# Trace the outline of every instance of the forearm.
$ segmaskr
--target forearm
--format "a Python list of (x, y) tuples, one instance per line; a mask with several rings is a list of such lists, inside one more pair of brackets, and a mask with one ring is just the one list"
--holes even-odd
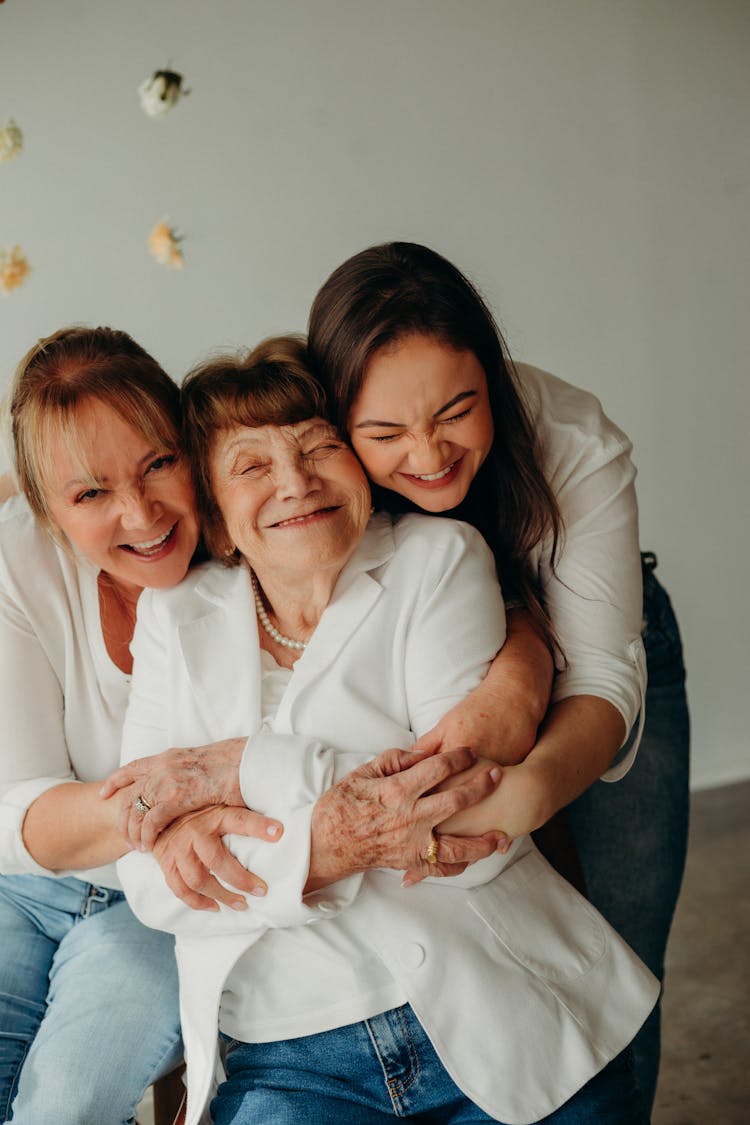
[(532, 749), (549, 704), (554, 670), (552, 656), (546, 643), (535, 629), (527, 612), (521, 608), (507, 612), (507, 637), (502, 649), (494, 661), (483, 684), (477, 690), (477, 694), (487, 691), (487, 701), (497, 722), (502, 728), (502, 735), (496, 744), (477, 747), (478, 751), (502, 765), (510, 765), (522, 761)]
[(591, 695), (578, 695), (562, 700), (551, 707), (537, 743), (527, 760), (545, 775), (551, 803), (544, 821), (579, 796), (604, 774), (611, 764), (627, 734), (624, 721), (619, 711), (606, 700)]
[(622, 742), (625, 731), (622, 716), (610, 703), (593, 696), (573, 696), (552, 706), (534, 748), (522, 763), (505, 769), (499, 787), (481, 803), (459, 813), (440, 825), (440, 832), (478, 834), (490, 831), (500, 831), (513, 838), (535, 830), (582, 793), (608, 769)]
[(480, 684), (457, 704), (418, 741), (417, 748), (439, 748), (443, 750), (467, 746), (480, 755), (505, 766), (523, 761), (534, 745), (549, 702), (553, 672), (553, 661), (545, 642), (535, 630), (525, 610), (513, 610), (509, 616), (507, 638)]
[(105, 802), (99, 798), (100, 782), (83, 783), (70, 782), (48, 789), (31, 804), (24, 818), (22, 832), (24, 844), (34, 860), (44, 868), (53, 871), (86, 869), (106, 865), (121, 857), (129, 848), (117, 827), (118, 805), (115, 801)]

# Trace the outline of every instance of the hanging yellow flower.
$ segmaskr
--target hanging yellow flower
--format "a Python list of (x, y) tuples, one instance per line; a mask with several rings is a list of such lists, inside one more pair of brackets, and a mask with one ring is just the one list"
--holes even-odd
[(181, 269), (185, 264), (184, 257), (179, 245), (182, 240), (170, 226), (164, 220), (154, 226), (147, 240), (148, 247), (151, 254), (159, 264), (172, 268)]
[(9, 161), (15, 158), (21, 153), (23, 145), (23, 136), (21, 130), (12, 119), (9, 119), (3, 128), (0, 128), (0, 162), (4, 162)]
[(0, 291), (6, 294), (19, 287), (23, 284), (31, 270), (29, 263), (22, 251), (20, 246), (14, 246), (10, 251), (0, 250)]

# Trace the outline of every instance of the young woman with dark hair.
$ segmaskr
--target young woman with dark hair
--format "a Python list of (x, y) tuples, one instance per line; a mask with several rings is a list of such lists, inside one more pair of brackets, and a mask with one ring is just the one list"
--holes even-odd
[[(422, 510), (468, 520), (481, 531), (494, 552), (502, 588), (515, 609), (509, 616), (510, 636), (481, 688), (440, 723), (432, 742), (472, 745), (506, 766), (497, 798), (506, 790), (508, 837), (536, 828), (565, 805), (591, 899), (661, 979), (666, 942), (684, 865), (687, 823), (688, 723), (679, 635), (668, 598), (654, 577), (654, 556), (640, 557), (631, 442), (603, 413), (595, 397), (533, 367), (512, 364), (490, 310), (469, 280), (449, 261), (423, 245), (396, 241), (361, 251), (335, 270), (315, 298), (309, 321), (309, 349), (316, 372), (328, 391), (330, 409), (372, 479), (375, 504), (394, 512)], [(647, 1102), (653, 1100), (659, 1057), (658, 1010), (634, 1043), (639, 1082)], [(553, 653), (556, 671), (550, 700), (547, 648)], [(615, 780), (629, 775), (616, 786), (592, 784), (598, 779)], [(651, 682), (645, 708), (647, 653)], [(631, 767), (640, 735), (638, 763)]]

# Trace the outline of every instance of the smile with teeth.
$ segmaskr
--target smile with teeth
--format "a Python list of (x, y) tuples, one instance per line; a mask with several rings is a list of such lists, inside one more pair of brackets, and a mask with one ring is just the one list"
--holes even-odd
[(307, 520), (313, 517), (329, 513), (337, 509), (334, 507), (325, 507), (280, 521), (272, 525), (274, 528), (282, 528), (296, 524)]
[(453, 469), (457, 463), (456, 460), (445, 468), (433, 474), (407, 474), (418, 480), (428, 481), (429, 482), (441, 479), (449, 474)]
[(147, 542), (136, 544), (121, 544), (122, 549), (146, 557), (157, 554), (160, 550), (172, 536), (177, 525), (175, 524), (166, 532), (162, 536)]

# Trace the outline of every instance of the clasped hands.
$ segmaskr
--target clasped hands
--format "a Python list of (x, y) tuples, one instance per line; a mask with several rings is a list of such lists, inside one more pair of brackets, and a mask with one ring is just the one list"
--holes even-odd
[[(479, 836), (439, 835), (437, 863), (426, 863), (435, 827), (483, 800), (498, 787), (502, 771), (490, 763), (478, 768), (476, 753), (465, 747), (444, 751), (437, 743), (412, 751), (391, 749), (352, 771), (319, 798), (313, 813), (308, 892), (374, 866), (406, 870), (405, 883), (411, 884), (427, 876), (452, 876), (496, 850), (501, 834), (492, 831)], [(196, 910), (218, 910), (219, 902), (235, 909), (246, 909), (246, 895), (263, 896), (267, 889), (264, 881), (242, 866), (225, 846), (222, 838), (230, 833), (254, 837), (273, 844), (283, 835), (282, 823), (245, 807), (239, 787), (239, 764), (246, 740), (232, 739), (195, 749), (170, 749), (159, 755), (133, 761), (114, 772), (101, 787), (102, 799), (117, 801), (119, 829), (131, 848), (153, 852), (173, 893)], [(138, 796), (149, 807), (145, 813), (135, 807)]]

